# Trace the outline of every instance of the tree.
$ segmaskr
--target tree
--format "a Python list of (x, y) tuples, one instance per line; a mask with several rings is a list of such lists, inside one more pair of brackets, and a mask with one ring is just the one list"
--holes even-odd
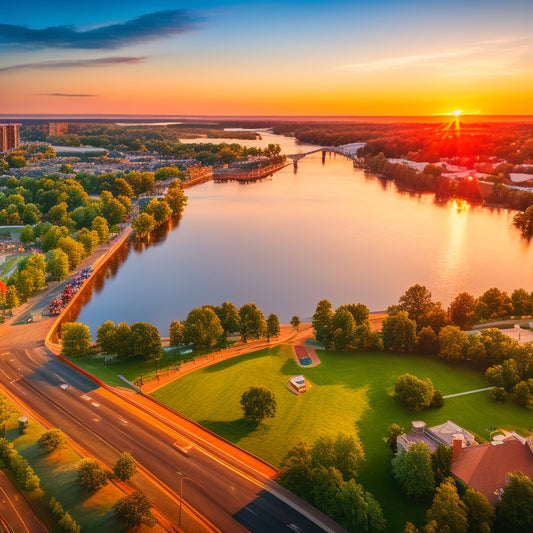
[(91, 229), (98, 233), (99, 239), (100, 244), (102, 244), (108, 240), (109, 236), (109, 227), (107, 222), (105, 218), (100, 216), (97, 216), (92, 220), (91, 225)]
[(147, 213), (143, 212), (135, 219), (131, 223), (132, 227), (136, 232), (138, 236), (142, 238), (150, 234), (154, 230), (156, 226), (156, 222), (153, 216)]
[(509, 532), (528, 532), (533, 530), (533, 481), (521, 472), (518, 471), (508, 474), (509, 483), (504, 487), (500, 505), (498, 511), (497, 526), (495, 530)]
[(388, 445), (393, 453), (393, 454), (397, 454), (397, 437), (405, 433), (405, 429), (397, 424), (394, 423), (389, 426), (389, 435), (383, 439)]
[(399, 299), (399, 305), (400, 309), (407, 312), (409, 319), (414, 320), (418, 325), (420, 318), (429, 311), (432, 305), (431, 292), (424, 286), (417, 284), (415, 284), (406, 291)]
[(67, 254), (62, 250), (57, 248), (46, 252), (46, 272), (50, 275), (53, 280), (63, 281), (68, 277), (69, 271), (69, 260)]
[(297, 315), (293, 315), (295, 316), (292, 316), (290, 323), (292, 327), (298, 331), (301, 323), (300, 317)]
[(144, 360), (159, 359), (162, 355), (162, 349), (161, 338), (158, 329), (153, 325), (143, 322), (138, 322), (131, 325), (131, 332), (132, 354), (135, 357), (139, 357)]
[(85, 249), (83, 245), (69, 236), (59, 238), (56, 244), (57, 248), (60, 249), (67, 254), (70, 269), (74, 269), (82, 260), (86, 255)]
[(169, 334), (169, 346), (180, 346), (184, 344), (184, 324), (181, 322), (173, 320), (170, 325)]
[(521, 287), (520, 289), (515, 289), (511, 295), (512, 304), (513, 306), (514, 314), (518, 316), (528, 316), (532, 314), (533, 310), (533, 302), (531, 294)]
[(228, 334), (233, 333), (239, 330), (240, 326), (240, 322), (239, 311), (233, 303), (229, 302), (223, 302), (219, 307), (215, 307), (214, 311), (217, 315), (223, 328), (225, 333)]
[(527, 406), (531, 399), (531, 393), (529, 387), (525, 381), (521, 381), (516, 384), (512, 390), (515, 396), (515, 398), (518, 404), (524, 407)]
[(136, 491), (131, 494), (120, 499), (113, 507), (114, 508), (116, 517), (129, 528), (135, 528), (143, 524), (150, 527), (154, 526), (157, 522), (151, 511), (152, 505), (150, 501), (146, 495), (140, 491)]
[(61, 328), (62, 354), (63, 356), (70, 357), (81, 358), (89, 354), (90, 350), (91, 340), (89, 327), (85, 324), (74, 322), (64, 323)]
[(364, 324), (369, 318), (369, 310), (367, 306), (361, 303), (356, 304), (350, 304), (342, 305), (336, 310), (343, 309), (349, 312), (352, 316), (356, 325), (358, 326)]
[(506, 292), (502, 292), (497, 288), (489, 288), (483, 295), (478, 298), (478, 301), (485, 305), (487, 310), (487, 318), (502, 318), (511, 315), (513, 312), (513, 307), (511, 299)]
[(393, 468), (393, 475), (399, 484), (402, 491), (408, 497), (419, 500), (427, 500), (432, 496), (435, 489), (435, 482), (431, 462), (431, 453), (426, 443), (422, 442), (418, 442), (411, 445), (408, 451), (399, 454), (392, 460)]
[(6, 308), (10, 311), (20, 305), (20, 302), (18, 292), (15, 286), (10, 285), (7, 289), (5, 302)]
[(6, 429), (6, 423), (13, 415), (17, 414), (17, 411), (13, 405), (10, 399), (5, 392), (0, 390), (0, 417), (1, 433), (2, 439), (5, 435)]
[(180, 216), (183, 212), (184, 209), (187, 204), (187, 197), (184, 193), (182, 183), (176, 180), (171, 183), (165, 196), (165, 200), (169, 206), (174, 216)]
[(249, 303), (242, 306), (239, 310), (240, 331), (242, 339), (245, 342), (250, 339), (257, 339), (266, 334), (267, 325), (263, 314), (255, 303)]
[(289, 450), (281, 462), (276, 478), (279, 483), (299, 497), (306, 498), (311, 494), (314, 484), (314, 468), (312, 456), (312, 447), (305, 442), (299, 441), (294, 447)]
[(172, 211), (169, 205), (166, 201), (157, 198), (153, 198), (146, 206), (144, 209), (144, 212), (150, 215), (152, 215), (155, 221), (156, 225), (160, 225), (168, 219), (171, 215)]
[(224, 335), (224, 331), (218, 317), (212, 307), (204, 306), (203, 307), (192, 309), (189, 313), (185, 321), (183, 331), (184, 342), (188, 344), (194, 344), (195, 349), (202, 349), (211, 348), (221, 342)]
[(443, 482), (443, 481), (450, 476), (450, 469), (452, 458), (452, 449), (448, 446), (444, 444), (439, 444), (439, 445), (432, 454), (431, 458), (432, 462), (432, 466), (435, 478), (436, 483), (439, 484)]
[(136, 472), (136, 462), (132, 455), (128, 452), (125, 451), (120, 454), (113, 468), (113, 473), (116, 478), (122, 481), (126, 481), (130, 479)]
[(21, 231), (20, 236), (20, 240), (22, 244), (27, 245), (32, 242), (34, 242), (35, 238), (34, 232), (31, 226), (30, 225), (26, 225)]
[(504, 402), (507, 398), (507, 394), (506, 390), (502, 387), (493, 387), (490, 392), (490, 395), (492, 398), (500, 403)]
[(331, 347), (333, 342), (333, 317), (334, 315), (330, 301), (324, 299), (318, 303), (312, 319), (312, 324), (315, 334), (316, 340), (326, 348)]
[(466, 507), (467, 514), (467, 518), (469, 525), (468, 533), (490, 533), (492, 525), (495, 519), (495, 510), (489, 503), (485, 496), (476, 490), (468, 488), (464, 496), (463, 501)]
[(437, 354), (439, 352), (440, 346), (438, 338), (431, 326), (426, 326), (421, 329), (418, 334), (417, 339), (417, 350), (423, 353), (433, 355)]
[(440, 350), (438, 354), (441, 358), (451, 361), (458, 361), (464, 359), (469, 345), (468, 335), (457, 326), (445, 326), (440, 332), (438, 338), (439, 340)]
[(116, 347), (116, 327), (114, 323), (110, 319), (99, 326), (97, 330), (97, 339), (96, 341), (99, 346), (101, 351), (105, 353), (111, 354), (115, 353)]
[[(119, 200), (112, 197), (111, 193), (105, 191), (101, 194), (102, 206), (102, 214), (110, 226), (122, 223), (126, 220), (127, 214), (127, 209)], [(108, 193), (107, 195), (104, 193)]]
[(86, 228), (81, 228), (83, 229), (78, 230), (77, 235), (79, 242), (82, 244), (85, 251), (85, 255), (91, 255), (98, 246), (100, 242), (100, 238), (98, 233), (94, 230), (90, 230)]
[(352, 314), (343, 307), (339, 307), (335, 312), (332, 319), (333, 339), (333, 345), (336, 350), (343, 350), (352, 348), (355, 343), (355, 321)]
[(115, 337), (115, 351), (118, 359), (125, 359), (131, 356), (133, 352), (133, 342), (132, 335), (130, 326), (125, 322), (121, 322), (116, 326)]
[(46, 452), (50, 452), (61, 447), (65, 447), (67, 443), (67, 439), (65, 435), (60, 429), (56, 428), (52, 428), (41, 435), (38, 440), (37, 443), (39, 447)]
[(456, 533), (467, 533), (468, 529), (467, 509), (465, 505), (460, 499), (454, 482), (452, 478), (448, 477), (437, 487), (433, 502), (426, 514), (426, 521), (429, 522), (433, 520), (437, 523), (440, 531), (448, 531)]
[(425, 378), (424, 380), (418, 379), (417, 377), (407, 373), (398, 377), (395, 384), (395, 393), (397, 394), (401, 404), (411, 410), (420, 410), (426, 407), (429, 407), (433, 398), (434, 390), (433, 384), (429, 378)]
[(67, 227), (61, 226), (55, 226), (51, 225), (45, 232), (41, 232), (40, 237), (42, 250), (45, 252), (58, 247), (57, 244), (60, 238), (68, 236), (69, 231)]
[(247, 391), (242, 394), (240, 402), (243, 409), (244, 417), (258, 423), (262, 422), (263, 419), (268, 418), (273, 418), (276, 413), (277, 403), (274, 395), (270, 390), (263, 387), (250, 387)]
[(357, 476), (358, 467), (360, 463), (364, 461), (364, 452), (360, 442), (350, 435), (339, 433), (335, 438), (328, 436), (319, 436), (315, 442), (312, 449), (311, 456), (314, 464), (319, 465), (326, 468), (333, 467), (340, 472), (342, 478), (346, 481)]
[(266, 334), (267, 336), (267, 340), (270, 341), (270, 338), (279, 336), (280, 332), (280, 324), (279, 319), (277, 315), (271, 312), (267, 319), (267, 330)]
[(400, 351), (412, 351), (416, 343), (416, 322), (410, 319), (406, 311), (400, 311), (392, 315), (388, 315), (382, 322), (382, 335), (384, 348), (389, 350)]
[(108, 473), (104, 467), (96, 460), (88, 458), (83, 458), (78, 465), (78, 481), (83, 487), (90, 491), (96, 491), (108, 484)]

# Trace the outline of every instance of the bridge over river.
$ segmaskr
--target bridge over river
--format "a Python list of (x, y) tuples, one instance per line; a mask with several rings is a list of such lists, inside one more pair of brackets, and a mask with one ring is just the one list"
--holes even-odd
[(357, 154), (358, 149), (364, 146), (366, 144), (361, 142), (362, 143), (353, 143), (337, 146), (323, 146), (305, 153), (291, 154), (286, 156), (287, 158), (293, 160), (294, 168), (297, 169), (298, 161), (308, 155), (319, 152), (322, 152), (322, 159), (324, 163), (326, 153), (337, 153), (346, 156), (354, 161), (359, 161)]

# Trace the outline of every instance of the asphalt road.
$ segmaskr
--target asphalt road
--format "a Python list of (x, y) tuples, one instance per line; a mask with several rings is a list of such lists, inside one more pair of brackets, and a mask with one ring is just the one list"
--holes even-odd
[(95, 383), (61, 362), (44, 347), (43, 339), (51, 323), (50, 319), (36, 323), (14, 326), (3, 326), (0, 332), (0, 383), (28, 407), (31, 411), (50, 425), (61, 429), (88, 453), (111, 467), (124, 449), (131, 452), (140, 466), (140, 473), (134, 477), (134, 484), (148, 494), (163, 517), (178, 530), (180, 481), (182, 475), (184, 501), (181, 522), (182, 531), (262, 532), (300, 532), (345, 531), (327, 517), (288, 493), (279, 492), (280, 488), (257, 472), (198, 440), (177, 426), (154, 418), (114, 397), (109, 391), (100, 389)]

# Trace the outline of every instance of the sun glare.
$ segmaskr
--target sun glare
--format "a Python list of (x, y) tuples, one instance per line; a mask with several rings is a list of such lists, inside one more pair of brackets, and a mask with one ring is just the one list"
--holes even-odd
[(457, 117), (461, 115), (462, 114), (462, 110), (454, 110), (454, 111), (450, 113), (452, 115)]

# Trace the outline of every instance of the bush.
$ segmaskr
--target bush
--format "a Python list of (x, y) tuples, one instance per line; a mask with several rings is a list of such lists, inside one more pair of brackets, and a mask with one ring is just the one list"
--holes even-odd
[(136, 470), (136, 464), (135, 460), (131, 454), (127, 452), (123, 452), (119, 457), (113, 469), (114, 476), (122, 481), (127, 481), (135, 474)]
[(398, 377), (395, 384), (395, 392), (398, 396), (401, 404), (411, 410), (420, 410), (431, 405), (434, 395), (434, 390), (432, 382), (428, 377), (423, 380), (409, 374), (405, 374)]
[(50, 452), (58, 448), (63, 447), (67, 444), (67, 439), (63, 432), (56, 428), (52, 428), (41, 435), (37, 442), (38, 446), (45, 452)]
[(265, 418), (273, 418), (275, 415), (277, 405), (274, 394), (270, 390), (263, 387), (250, 387), (247, 391), (243, 393), (240, 402), (243, 409), (244, 417), (253, 421), (259, 423)]
[(444, 406), (444, 399), (441, 390), (435, 389), (437, 390), (434, 390), (433, 396), (430, 407), (434, 407), (439, 408), (443, 406)]
[(108, 473), (102, 465), (97, 460), (86, 458), (81, 460), (78, 466), (78, 481), (83, 487), (90, 491), (96, 491), (108, 484)]
[(507, 398), (507, 393), (503, 387), (493, 387), (490, 392), (490, 395), (492, 398), (500, 403), (504, 402)]

